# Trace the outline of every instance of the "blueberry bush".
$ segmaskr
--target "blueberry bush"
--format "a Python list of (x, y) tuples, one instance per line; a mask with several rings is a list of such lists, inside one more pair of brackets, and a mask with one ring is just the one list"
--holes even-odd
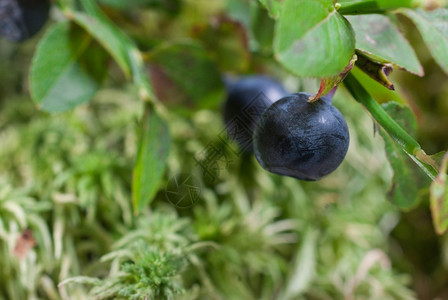
[(448, 2), (441, 0), (0, 0), (0, 299), (444, 299), (448, 297), (448, 153)]

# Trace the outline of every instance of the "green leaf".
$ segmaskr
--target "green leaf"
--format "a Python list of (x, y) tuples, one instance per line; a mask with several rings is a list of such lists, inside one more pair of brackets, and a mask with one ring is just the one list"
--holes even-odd
[(99, 87), (106, 74), (106, 62), (107, 56), (103, 49), (94, 43), (92, 37), (80, 28), (67, 22), (54, 25), (41, 40), (38, 46), (32, 62), (30, 74), (30, 84), (31, 94), (34, 100), (40, 109), (50, 112), (59, 112), (69, 110), (91, 99)]
[(329, 77), (334, 76), (341, 72), (349, 63), (354, 53), (355, 43), (355, 35), (348, 21), (337, 12), (333, 6), (333, 1), (329, 0), (286, 0), (283, 4), (281, 15), (277, 21), (275, 29), (274, 44), (274, 50), (277, 60), (287, 69), (298, 76), (311, 77)]
[(147, 4), (151, 0), (129, 0), (125, 1), (119, 0), (100, 0), (101, 5), (103, 5), (113, 7), (117, 9), (121, 9), (123, 10), (133, 8)]
[(383, 85), (377, 81), (373, 79), (364, 72), (362, 71), (355, 65), (351, 72), (359, 81), (363, 83), (363, 85), (366, 89), (379, 103), (383, 103), (387, 102), (392, 101), (400, 103), (405, 103), (405, 100), (401, 98), (401, 94), (388, 89)]
[(137, 87), (140, 99), (143, 101), (153, 102), (156, 98), (152, 86), (149, 81), (148, 77), (145, 71), (145, 67), (142, 56), (141, 52), (136, 49), (129, 53), (130, 60), (132, 69), (133, 79), (135, 86)]
[(389, 135), (396, 143), (402, 147), (402, 148), (427, 175), (433, 180), (437, 174), (437, 163), (429, 156), (425, 153), (417, 141), (407, 132), (387, 113), (383, 107), (378, 104), (360, 83), (353, 74), (349, 73), (344, 81), (344, 84), (356, 101), (362, 104), (369, 112), (375, 120)]
[(113, 7), (117, 9), (123, 10), (127, 10), (132, 9), (138, 7), (146, 7), (158, 9), (161, 9), (168, 12), (176, 13), (180, 10), (181, 4), (181, 0), (125, 0), (127, 1), (119, 0), (100, 0), (100, 3), (104, 5)]
[(174, 107), (179, 105), (192, 108), (213, 108), (218, 106), (224, 96), (224, 85), (222, 81), (220, 73), (213, 61), (208, 57), (208, 53), (198, 44), (192, 41), (181, 41), (183, 42), (168, 43), (160, 46), (148, 54), (148, 61), (151, 65), (151, 80), (156, 94), (160, 100), (166, 104), (170, 104)]
[(407, 9), (402, 11), (408, 17), (413, 20), (421, 34), (425, 43), (426, 43), (427, 47), (436, 61), (444, 71), (444, 72), (448, 74), (448, 9), (439, 9), (434, 11), (428, 12), (421, 10), (411, 10)]
[(226, 14), (228, 16), (235, 21), (239, 22), (247, 28), (250, 28), (250, 18), (247, 17), (252, 14), (251, 13), (251, 6), (255, 5), (254, 4), (254, 1), (250, 0), (227, 0), (226, 2), (225, 0)]
[(88, 15), (73, 12), (70, 15), (78, 24), (86, 29), (111, 55), (122, 69), (126, 76), (131, 76), (138, 89), (141, 100), (146, 101), (154, 101), (155, 97), (151, 86), (144, 71), (144, 66), (142, 54), (132, 40), (117, 27), (110, 20), (92, 0), (81, 0), (82, 5)]
[(269, 55), (272, 55), (273, 39), (274, 35), (275, 21), (269, 16), (267, 11), (260, 5), (256, 5), (252, 11), (252, 15), (250, 27), (251, 29), (251, 35), (253, 39), (250, 41), (255, 45), (256, 49), (260, 49), (259, 51), (263, 52)]
[[(402, 146), (395, 142), (385, 131), (381, 129), (380, 133), (384, 140), (387, 157), (393, 170), (394, 174), (392, 186), (388, 196), (393, 204), (402, 209), (409, 209), (418, 203), (419, 199), (419, 190), (429, 184), (427, 178), (420, 169), (403, 149)], [(402, 127), (412, 136), (415, 136), (417, 131), (417, 124), (414, 116), (412, 112), (407, 106), (403, 106), (395, 102), (390, 102), (382, 105), (386, 112)]]
[(113, 25), (99, 17), (88, 15), (78, 12), (72, 12), (72, 18), (78, 25), (82, 27), (88, 32), (104, 47), (117, 63), (128, 78), (131, 74), (131, 64), (129, 54), (134, 47), (131, 41)]
[(396, 66), (404, 69), (416, 75), (423, 76), (423, 69), (413, 49), (409, 43), (394, 24), (385, 16), (377, 14), (368, 15), (347, 16), (356, 34), (356, 49), (358, 50), (374, 61), (380, 63), (391, 63)]
[(136, 162), (133, 173), (133, 202), (134, 210), (137, 214), (147, 205), (151, 202), (158, 189), (161, 180), (163, 176), (171, 142), (169, 130), (165, 123), (153, 109), (149, 104), (146, 104), (141, 128), (140, 141)]
[(448, 154), (445, 154), (441, 166), (439, 174), (433, 182), (430, 187), (430, 206), (432, 215), (433, 223), (437, 233), (441, 235), (447, 231), (448, 227), (448, 185), (447, 176), (448, 158)]
[(442, 162), (447, 152), (448, 151), (442, 151), (437, 153), (436, 153), (430, 156), (432, 160), (433, 159), (439, 166), (439, 170), (441, 165), (442, 167)]
[(281, 11), (282, 1), (283, 0), (259, 0), (268, 11), (270, 16), (275, 19), (279, 17)]

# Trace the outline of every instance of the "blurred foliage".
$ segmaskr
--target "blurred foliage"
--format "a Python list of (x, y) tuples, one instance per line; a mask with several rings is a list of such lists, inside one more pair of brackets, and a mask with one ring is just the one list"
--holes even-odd
[[(101, 297), (172, 298), (184, 290), (180, 298), (253, 299), (270, 299), (276, 295), (288, 295), (286, 286), (294, 286), (298, 277), (303, 286), (292, 299), (301, 295), (308, 299), (385, 296), (383, 299), (413, 299), (412, 293), (405, 287), (406, 282), (392, 270), (387, 255), (389, 234), (400, 214), (384, 199), (391, 173), (383, 172), (387, 166), (379, 137), (373, 138), (370, 118), (341, 93), (335, 102), (346, 115), (352, 131), (352, 142), (347, 159), (337, 172), (319, 183), (302, 183), (292, 179), (268, 174), (258, 167), (253, 158), (233, 156), (228, 168), (220, 170), (215, 181), (207, 182), (193, 157), (223, 130), (219, 111), (200, 110), (190, 118), (172, 115), (170, 123), (175, 145), (170, 154), (166, 180), (179, 172), (193, 172), (202, 185), (200, 200), (190, 209), (177, 209), (166, 200), (162, 189), (148, 211), (139, 217), (132, 216), (130, 197), (130, 175), (136, 139), (136, 120), (141, 113), (134, 92), (108, 86), (98, 94), (92, 104), (78, 108), (73, 112), (50, 117), (35, 111), (28, 99), (11, 95), (2, 99), (2, 145), (0, 155), (3, 185), (1, 215), (3, 248), (1, 290), (5, 299), (22, 299), (34, 296), (44, 299), (87, 299), (88, 295)], [(20, 261), (13, 252), (18, 235), (26, 228), (30, 228), (38, 244)], [(294, 259), (299, 262), (292, 269), (288, 262)], [(70, 278), (57, 290), (58, 282)], [(311, 229), (312, 239), (306, 236)], [(231, 151), (235, 146), (225, 146)]]
[[(173, 141), (161, 187), (152, 203), (138, 217), (132, 214), (131, 175), (137, 148), (137, 123), (143, 113), (135, 90), (125, 84), (117, 66), (112, 66), (109, 78), (91, 103), (78, 107), (72, 112), (50, 116), (36, 110), (28, 96), (27, 71), (37, 38), (19, 46), (0, 40), (0, 299), (224, 299), (430, 299), (447, 297), (448, 238), (434, 235), (426, 200), (411, 213), (401, 213), (387, 201), (386, 194), (390, 187), (391, 170), (384, 153), (384, 144), (367, 113), (341, 89), (336, 93), (335, 104), (346, 117), (350, 129), (351, 143), (346, 159), (336, 172), (319, 182), (303, 182), (270, 174), (260, 168), (253, 157), (236, 154), (236, 145), (221, 139), (224, 128), (221, 118), (219, 92), (212, 93), (213, 105), (166, 114)], [(273, 25), (264, 9), (250, 1), (214, 1), (194, 0), (172, 1), (134, 1), (136, 6), (123, 8), (120, 1), (103, 0), (108, 16), (132, 34), (141, 47), (150, 51), (166, 39), (191, 39), (212, 54), (207, 58), (221, 70), (236, 73), (265, 73), (282, 80), (291, 90), (314, 91), (318, 83), (313, 80), (298, 80), (279, 67), (272, 57), (271, 45)], [(429, 77), (422, 80), (398, 71), (396, 75), (401, 97), (408, 101), (421, 101), (417, 115), (420, 128), (419, 136), (429, 149), (448, 148), (446, 116), (443, 102), (448, 81), (431, 60), (417, 37), (412, 41)], [(194, 207), (180, 208), (167, 201), (166, 188), (169, 180), (181, 173), (192, 174), (202, 190)], [(195, 158), (212, 144), (224, 151), (226, 159), (210, 172), (205, 173)], [(25, 229), (30, 229), (37, 246), (28, 249), (24, 258), (20, 258), (17, 251), (18, 242)], [(231, 62), (219, 52), (225, 45), (238, 58)], [(189, 104), (184, 96), (171, 100), (179, 106)], [(241, 45), (229, 31), (246, 36)], [(208, 38), (218, 34), (220, 42), (215, 45)], [(414, 28), (410, 25), (405, 29), (412, 34)], [(264, 1), (267, 6), (276, 1)]]
[(410, 105), (417, 117), (419, 125), (419, 131), (418, 138), (424, 148), (430, 153), (434, 153), (442, 149), (448, 149), (448, 121), (446, 117), (448, 113), (447, 97), (448, 93), (448, 83), (446, 75), (436, 62), (432, 57), (420, 34), (411, 21), (400, 15), (400, 21), (405, 24), (401, 28), (405, 33), (407, 38), (415, 48), (421, 62), (424, 66), (426, 75), (423, 79), (404, 72), (397, 72), (392, 76), (400, 85), (397, 90), (405, 97), (407, 103)]

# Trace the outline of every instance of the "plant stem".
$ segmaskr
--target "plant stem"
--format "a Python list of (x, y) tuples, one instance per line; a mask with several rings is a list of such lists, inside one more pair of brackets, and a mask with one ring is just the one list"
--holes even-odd
[(382, 13), (386, 12), (382, 9), (380, 9), (377, 2), (373, 0), (368, 0), (366, 1), (346, 2), (338, 3), (339, 7), (338, 12), (344, 15), (353, 15), (366, 14), (378, 13)]
[(390, 135), (392, 139), (400, 145), (406, 153), (412, 156), (424, 170), (430, 178), (434, 179), (437, 174), (437, 165), (422, 149), (418, 142), (412, 137), (399, 125), (390, 117), (380, 104), (378, 104), (353, 75), (350, 72), (346, 77), (344, 81), (345, 86), (355, 99), (365, 107), (380, 126)]
[(421, 148), (418, 142), (413, 139), (410, 135), (399, 126), (373, 98), (364, 88), (352, 74), (348, 74), (344, 82), (345, 86), (356, 100), (365, 106), (372, 116), (386, 131), (396, 142), (402, 146), (407, 153), (414, 155)]
[(378, 13), (383, 14), (387, 11), (393, 10), (401, 8), (408, 8), (425, 7), (425, 0), (355, 0), (353, 1), (345, 1), (337, 4), (338, 8), (337, 7), (338, 12), (344, 15), (350, 15), (369, 14)]

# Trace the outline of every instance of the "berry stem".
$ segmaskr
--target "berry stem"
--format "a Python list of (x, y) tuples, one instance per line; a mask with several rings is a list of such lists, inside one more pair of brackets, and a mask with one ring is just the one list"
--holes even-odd
[(407, 154), (412, 156), (414, 160), (417, 160), (420, 167), (422, 167), (429, 177), (433, 179), (437, 176), (437, 164), (429, 158), (422, 149), (419, 143), (411, 136), (398, 124), (391, 118), (378, 102), (376, 102), (373, 98), (364, 88), (355, 77), (350, 72), (345, 79), (344, 84), (355, 100), (362, 104), (369, 112), (378, 124), (390, 135), (392, 139), (400, 145)]
[(329, 98), (330, 100), (330, 104), (332, 101), (335, 93), (336, 93), (338, 86), (336, 86), (332, 88), (325, 96)]

